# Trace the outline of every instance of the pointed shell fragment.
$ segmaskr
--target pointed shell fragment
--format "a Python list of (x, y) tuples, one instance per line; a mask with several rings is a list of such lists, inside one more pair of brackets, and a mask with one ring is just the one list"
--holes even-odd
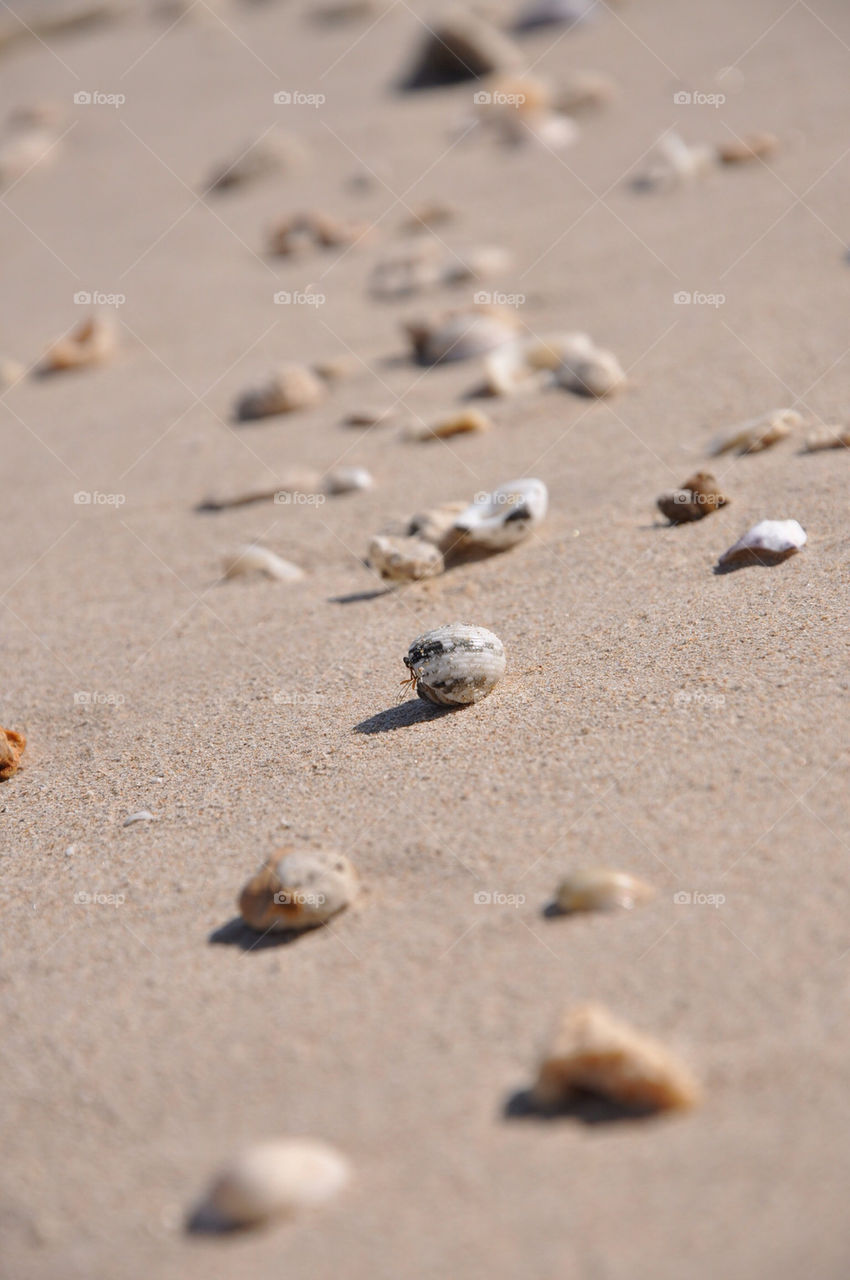
[(279, 851), (244, 885), (239, 898), (239, 911), (245, 923), (259, 932), (301, 930), (322, 925), (350, 904), (357, 893), (357, 878), (353, 865), (345, 855), (336, 851), (287, 848)]
[(591, 1092), (625, 1107), (654, 1111), (691, 1108), (700, 1100), (701, 1090), (689, 1068), (661, 1043), (620, 1021), (599, 1005), (587, 1004), (577, 1008), (565, 1016), (541, 1065), (533, 1093), (534, 1100), (541, 1109), (551, 1109), (568, 1102), (576, 1092)]
[(569, 913), (631, 909), (651, 899), (656, 892), (649, 884), (624, 872), (596, 868), (575, 870), (559, 884), (555, 897), (555, 904), (562, 912)]
[(807, 541), (807, 534), (795, 519), (781, 520), (763, 520), (749, 530), (721, 556), (718, 562), (720, 566), (751, 563), (774, 564), (786, 559), (801, 549)]
[(236, 415), (240, 421), (250, 421), (313, 407), (321, 402), (327, 395), (326, 386), (314, 372), (304, 366), (290, 365), (280, 369), (266, 385), (244, 393), (237, 402)]
[(454, 529), (463, 536), (466, 545), (501, 551), (518, 543), (543, 521), (548, 509), (548, 492), (545, 483), (538, 479), (519, 479), (500, 486), (490, 494), (482, 493), (455, 519)]
[(0, 781), (5, 781), (13, 775), (19, 767), (21, 757), (26, 745), (26, 738), (17, 731), (0, 727)]
[(673, 525), (699, 520), (728, 503), (728, 499), (723, 494), (718, 486), (714, 476), (706, 472), (698, 472), (687, 479), (680, 489), (660, 496), (657, 500), (658, 508)]
[(76, 325), (65, 337), (58, 340), (46, 353), (40, 367), (41, 374), (53, 373), (106, 363), (113, 356), (117, 344), (114, 326), (106, 320), (93, 316)]
[(493, 424), (490, 418), (479, 410), (472, 408), (455, 410), (430, 424), (420, 423), (412, 424), (407, 433), (410, 439), (421, 440), (445, 439), (457, 435), (482, 433), (491, 429)]
[(225, 558), (224, 564), (225, 578), (230, 579), (236, 577), (258, 573), (277, 581), (286, 582), (300, 581), (304, 576), (303, 570), (298, 566), (283, 559), (269, 549), (256, 544), (250, 544), (243, 547)]
[(489, 695), (504, 673), (507, 664), (501, 639), (485, 628), (461, 623), (450, 623), (425, 633), (414, 640), (403, 660), (410, 673), (410, 683), (414, 683), (419, 697), (439, 705), (458, 706), (474, 703)]
[(718, 159), (725, 164), (737, 164), (766, 159), (775, 154), (779, 148), (779, 140), (774, 134), (767, 132), (756, 132), (741, 138), (736, 138), (718, 146), (717, 151)]
[(417, 536), (400, 537), (377, 535), (369, 543), (368, 556), (371, 566), (385, 579), (393, 581), (417, 581), (436, 576), (443, 572), (445, 567), (443, 556), (438, 546)]
[(442, 86), (479, 78), (498, 72), (512, 70), (523, 64), (523, 55), (508, 37), (484, 19), (470, 12), (461, 10), (429, 27), (417, 51), (415, 59), (401, 86), (404, 90), (415, 90)]
[(256, 1143), (239, 1153), (219, 1171), (207, 1193), (204, 1208), (224, 1224), (233, 1227), (255, 1226), (274, 1218), (291, 1215), (320, 1206), (340, 1191), (350, 1179), (349, 1162), (328, 1144), (307, 1138), (291, 1138)]
[(718, 456), (734, 451), (740, 454), (752, 454), (761, 452), (789, 436), (792, 430), (801, 426), (804, 420), (800, 413), (792, 409), (776, 409), (765, 415), (740, 424), (729, 433), (715, 441), (711, 446), (712, 456)]

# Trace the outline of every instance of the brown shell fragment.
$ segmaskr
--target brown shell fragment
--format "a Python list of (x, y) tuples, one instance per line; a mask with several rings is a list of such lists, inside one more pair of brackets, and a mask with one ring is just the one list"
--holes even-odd
[(0, 728), (0, 781), (4, 781), (11, 777), (18, 769), (21, 757), (26, 745), (26, 738), (21, 734), (13, 730)]
[(244, 392), (236, 404), (236, 415), (239, 421), (249, 421), (314, 407), (327, 396), (326, 385), (308, 367), (292, 365), (279, 369), (266, 385)]
[(765, 159), (775, 154), (779, 147), (779, 139), (774, 135), (767, 132), (756, 132), (717, 146), (718, 159), (725, 164), (736, 164), (749, 162), (760, 159)]
[(90, 317), (76, 326), (64, 337), (58, 340), (45, 354), (39, 371), (43, 374), (59, 372), (105, 363), (112, 357), (116, 346), (115, 332), (111, 323), (97, 317)]
[(702, 1090), (690, 1070), (674, 1054), (658, 1041), (633, 1029), (597, 1004), (586, 1004), (565, 1015), (548, 1052), (542, 1062), (532, 1096), (540, 1109), (549, 1110), (569, 1102), (574, 1093), (590, 1092), (625, 1107), (643, 1111), (654, 1111), (691, 1108), (700, 1100)]
[(346, 856), (334, 850), (297, 849), (289, 847), (279, 851), (244, 885), (239, 898), (239, 911), (245, 923), (259, 932), (301, 930), (324, 924), (352, 902), (357, 890), (357, 877), (353, 866)]
[(813, 452), (842, 448), (850, 448), (850, 428), (839, 426), (826, 426), (811, 433), (805, 440), (805, 452)]
[(728, 498), (723, 495), (714, 476), (706, 472), (698, 472), (685, 481), (681, 489), (660, 496), (657, 500), (658, 509), (673, 524), (685, 523), (699, 520), (728, 503)]

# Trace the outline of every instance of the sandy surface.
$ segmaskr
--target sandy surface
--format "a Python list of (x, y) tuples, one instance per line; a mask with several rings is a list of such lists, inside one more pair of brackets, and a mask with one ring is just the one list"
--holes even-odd
[[(473, 88), (393, 97), (419, 24), (403, 2), (377, 24), (324, 30), (304, 20), (306, 3), (195, 10), (181, 21), (151, 16), (15, 49), (2, 61), (3, 110), (52, 98), (67, 110), (53, 164), (20, 180), (1, 202), (4, 309), (0, 348), (29, 365), (80, 315), (75, 291), (123, 292), (120, 359), (105, 369), (18, 384), (3, 395), (2, 723), (27, 732), (25, 767), (0, 789), (3, 872), (3, 1276), (21, 1280), (189, 1280), (231, 1277), (663, 1280), (847, 1275), (850, 994), (846, 454), (800, 455), (798, 442), (719, 465), (731, 505), (691, 528), (662, 528), (653, 500), (706, 460), (705, 445), (723, 427), (785, 403), (816, 421), (847, 421), (847, 92), (850, 16), (839, 0), (633, 1), (576, 34), (538, 33), (523, 45), (554, 80), (585, 66), (612, 74), (621, 94), (567, 152), (506, 151), (482, 137), (451, 145)], [(445, 445), (406, 444), (389, 427), (358, 433), (339, 425), (345, 411), (401, 398), (404, 417), (438, 415), (476, 382), (472, 365), (422, 371), (409, 363), (399, 323), (422, 305), (369, 302), (365, 282), (413, 204), (449, 199), (459, 218), (441, 233), (452, 248), (502, 243), (516, 259), (498, 286), (528, 296), (518, 315), (530, 331), (582, 327), (621, 356), (632, 385), (608, 405), (554, 391), (492, 405), (496, 430)], [(678, 1119), (604, 1124), (505, 1118), (560, 1010), (592, 997), (678, 1048), (706, 1082), (703, 1109)], [(356, 1166), (352, 1187), (317, 1218), (238, 1239), (187, 1238), (182, 1221), (220, 1160), (245, 1141), (288, 1132), (329, 1138)], [(370, 535), (389, 521), (525, 474), (546, 479), (552, 511), (541, 532), (510, 553), (388, 595), (361, 561)], [(366, 888), (356, 909), (292, 945), (248, 950), (210, 941), (232, 918), (241, 881), (284, 842), (337, 844), (357, 862)], [(480, 707), (439, 717), (399, 697), (403, 652), (419, 631), (455, 618), (494, 628), (510, 655), (506, 680)], [(690, 189), (640, 197), (627, 184), (658, 134), (674, 125), (694, 143), (769, 128), (785, 141), (774, 163), (717, 171)], [(311, 361), (354, 351), (358, 371), (317, 411), (234, 429), (233, 399), (283, 359)], [(314, 506), (262, 506), (203, 516), (192, 508), (202, 496), (345, 460), (371, 468), (376, 489)], [(562, 871), (581, 864), (619, 866), (655, 883), (657, 901), (630, 915), (552, 921), (541, 914)], [(379, 223), (369, 244), (292, 263), (263, 258), (264, 229), (305, 205)], [(274, 125), (302, 139), (303, 168), (208, 201), (196, 197), (208, 169)], [(716, 556), (761, 517), (797, 517), (810, 533), (805, 552), (779, 567), (713, 575)], [(255, 537), (306, 568), (303, 584), (219, 580), (222, 555)], [(741, 74), (723, 107), (673, 105), (677, 89), (718, 92), (717, 71), (736, 63)], [(314, 284), (324, 306), (274, 306), (273, 291)], [(322, 108), (273, 106), (279, 89), (326, 94)], [(73, 106), (78, 90), (125, 94), (123, 107)], [(725, 294), (723, 306), (673, 304), (677, 290)], [(724, 895), (722, 906), (676, 904), (676, 893)], [(74, 504), (79, 492), (123, 495), (124, 503)], [(521, 906), (476, 903), (479, 893), (522, 896)], [(122, 897), (120, 905), (75, 902), (81, 894)], [(470, 301), (466, 286), (433, 302)], [(122, 826), (140, 808), (156, 821)]]

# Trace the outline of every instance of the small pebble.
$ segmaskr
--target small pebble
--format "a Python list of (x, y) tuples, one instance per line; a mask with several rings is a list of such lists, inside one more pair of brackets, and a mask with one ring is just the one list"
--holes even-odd
[(495, 634), (485, 628), (461, 623), (450, 623), (425, 633), (413, 641), (403, 660), (411, 675), (403, 684), (414, 686), (419, 697), (439, 705), (460, 706), (475, 703), (488, 696), (504, 674), (506, 667), (505, 651), (501, 641)]
[(339, 466), (327, 473), (322, 483), (323, 492), (334, 496), (356, 491), (368, 490), (374, 487), (374, 478), (366, 468), (359, 466)]
[(26, 737), (16, 731), (9, 729), (0, 728), (0, 781), (4, 781), (11, 777), (19, 768), (21, 756), (26, 746)]
[(479, 434), (490, 430), (494, 424), (482, 411), (475, 409), (460, 409), (446, 415), (431, 424), (415, 423), (408, 428), (407, 434), (410, 439), (419, 440), (445, 439), (459, 434)]
[(692, 1073), (674, 1054), (658, 1041), (635, 1030), (598, 1005), (588, 1004), (577, 1008), (564, 1017), (549, 1050), (542, 1061), (533, 1091), (534, 1102), (545, 1111), (569, 1103), (577, 1092), (588, 1092), (599, 1095), (625, 1107), (651, 1111), (692, 1108), (700, 1099), (700, 1088)]
[(215, 1177), (205, 1199), (204, 1209), (229, 1227), (254, 1227), (278, 1217), (286, 1217), (321, 1206), (339, 1192), (350, 1179), (349, 1162), (330, 1145), (307, 1138), (291, 1138), (256, 1143), (236, 1155)]
[(718, 159), (725, 164), (737, 164), (766, 159), (775, 154), (779, 148), (779, 140), (774, 134), (763, 132), (757, 132), (740, 139), (736, 139), (717, 146)]
[(280, 851), (255, 875), (244, 885), (239, 898), (239, 911), (245, 923), (259, 932), (309, 929), (323, 924), (352, 903), (357, 891), (357, 877), (353, 866), (346, 856), (336, 851), (287, 848)]
[(679, 490), (660, 496), (657, 500), (658, 507), (672, 524), (692, 522), (702, 519), (721, 507), (727, 505), (729, 500), (721, 493), (714, 476), (706, 472), (699, 472), (687, 479)]
[(56, 342), (46, 353), (39, 368), (40, 373), (47, 374), (102, 364), (111, 359), (115, 352), (117, 344), (115, 329), (111, 322), (97, 317), (90, 317), (79, 324), (67, 335)]
[(807, 436), (805, 443), (805, 451), (810, 452), (841, 448), (850, 448), (850, 428), (839, 426), (825, 426)]
[(296, 365), (289, 365), (279, 370), (265, 386), (243, 393), (237, 402), (236, 415), (240, 421), (249, 421), (311, 408), (322, 402), (328, 394), (325, 383), (307, 367)]
[(565, 878), (559, 885), (555, 897), (555, 904), (562, 912), (569, 913), (599, 911), (603, 912), (621, 909), (629, 909), (648, 901), (655, 896), (655, 890), (648, 884), (626, 873), (604, 869), (578, 869)]
[(126, 827), (138, 822), (143, 822), (154, 821), (154, 816), (150, 811), (142, 810), (128, 816), (124, 821), (122, 825)]
[(442, 573), (445, 567), (443, 556), (438, 546), (419, 537), (399, 537), (376, 535), (369, 544), (368, 557), (371, 566), (385, 579), (395, 581), (416, 581), (436, 576)]
[(226, 579), (255, 574), (262, 574), (271, 579), (281, 582), (293, 582), (303, 580), (304, 572), (299, 566), (283, 559), (269, 549), (256, 544), (251, 544), (242, 547), (234, 553), (224, 558), (224, 573)]
[(412, 346), (415, 359), (422, 365), (428, 366), (473, 358), (491, 351), (512, 340), (516, 331), (516, 321), (497, 311), (484, 309), (451, 312), (439, 318), (410, 322), (405, 327)]
[(713, 442), (709, 449), (714, 457), (734, 451), (743, 455), (761, 452), (788, 437), (794, 429), (803, 425), (803, 416), (793, 409), (777, 409), (761, 417), (755, 418), (737, 426), (729, 433)]

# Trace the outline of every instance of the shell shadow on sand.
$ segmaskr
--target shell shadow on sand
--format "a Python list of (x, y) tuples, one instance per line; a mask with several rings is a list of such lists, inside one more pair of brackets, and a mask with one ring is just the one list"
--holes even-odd
[(463, 707), (438, 706), (421, 699), (411, 699), (403, 703), (372, 716), (354, 726), (354, 732), (369, 735), (393, 731), (453, 714)]
[(773, 552), (763, 549), (758, 550), (752, 549), (742, 550), (736, 554), (735, 558), (724, 563), (719, 561), (713, 568), (713, 573), (717, 576), (725, 575), (749, 567), (769, 568), (782, 563), (796, 554), (798, 549), (794, 548), (783, 552)]
[(210, 933), (207, 940), (209, 944), (234, 946), (244, 951), (257, 951), (289, 945), (316, 930), (313, 929), (291, 930), (282, 931), (276, 930), (259, 933), (247, 925), (241, 917), (237, 916)]
[(657, 1114), (651, 1111), (626, 1107), (612, 1100), (590, 1093), (577, 1093), (568, 1101), (556, 1109), (545, 1109), (536, 1104), (531, 1089), (524, 1089), (515, 1092), (508, 1097), (502, 1111), (503, 1118), (511, 1120), (534, 1120), (551, 1123), (559, 1120), (570, 1119), (589, 1126), (603, 1125), (624, 1122), (636, 1122), (645, 1121)]

